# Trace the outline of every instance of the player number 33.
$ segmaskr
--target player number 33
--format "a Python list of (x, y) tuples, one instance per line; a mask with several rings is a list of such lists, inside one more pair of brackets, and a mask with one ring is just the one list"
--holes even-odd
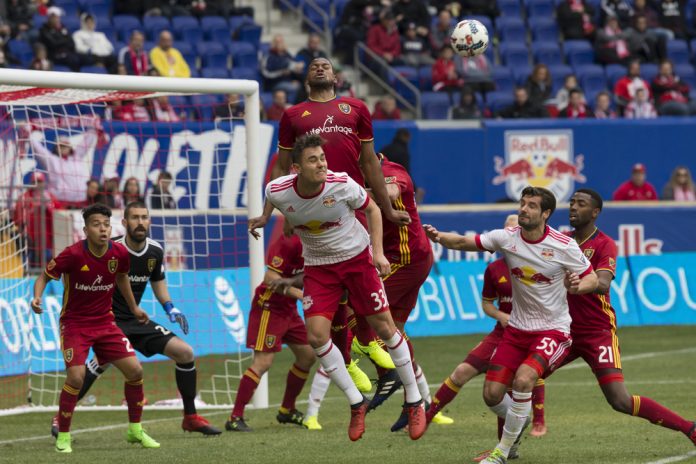
[(375, 302), (374, 311), (379, 311), (384, 308), (388, 306), (388, 302), (387, 298), (383, 289), (381, 289), (377, 292), (372, 292), (370, 295)]

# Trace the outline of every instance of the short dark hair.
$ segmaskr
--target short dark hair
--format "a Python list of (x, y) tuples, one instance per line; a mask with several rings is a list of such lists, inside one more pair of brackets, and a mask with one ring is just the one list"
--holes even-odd
[(125, 209), (124, 212), (124, 218), (127, 219), (129, 215), (130, 210), (137, 208), (143, 208), (147, 209), (147, 208), (146, 204), (142, 201), (138, 200), (137, 201), (133, 201), (127, 204)]
[(82, 210), (83, 219), (86, 224), (91, 216), (99, 214), (106, 216), (110, 218), (112, 216), (112, 212), (110, 208), (103, 204), (97, 203), (87, 207)]
[(582, 193), (586, 194), (591, 197), (593, 203), (595, 208), (597, 208), (601, 211), (603, 207), (603, 200), (600, 194), (596, 191), (592, 189), (586, 188), (576, 190), (576, 193)]
[(569, 96), (573, 95), (574, 94), (578, 94), (583, 95), (583, 94), (582, 90), (576, 87), (576, 88), (571, 89), (569, 92)]
[(541, 197), (541, 206), (542, 212), (546, 210), (550, 210), (549, 218), (552, 215), (556, 208), (556, 199), (553, 193), (549, 190), (545, 188), (539, 187), (527, 186), (522, 190), (520, 198), (527, 196), (537, 196)]
[(319, 147), (324, 146), (325, 140), (318, 135), (310, 133), (300, 137), (296, 140), (292, 150), (292, 162), (296, 164), (300, 164), (301, 158), (304, 150), (308, 148)]
[(158, 180), (166, 179), (167, 180), (172, 180), (173, 178), (172, 174), (167, 171), (161, 170), (158, 177)]

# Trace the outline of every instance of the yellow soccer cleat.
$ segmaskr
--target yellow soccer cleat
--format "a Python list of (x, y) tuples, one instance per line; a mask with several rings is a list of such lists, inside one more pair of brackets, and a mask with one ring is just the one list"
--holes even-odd
[(317, 416), (309, 416), (304, 419), (303, 424), (308, 430), (322, 430), (322, 426), (319, 424)]
[(358, 362), (355, 360), (351, 360), (351, 363), (346, 366), (349, 374), (354, 383), (360, 392), (368, 392), (372, 389), (372, 385), (368, 376), (358, 366)]
[(385, 369), (394, 369), (395, 366), (388, 352), (381, 347), (378, 342), (373, 340), (366, 346), (361, 344), (355, 336), (352, 341), (351, 349), (354, 353), (367, 356), (377, 365)]
[(434, 417), (433, 415), (432, 423), (438, 424), (441, 425), (450, 425), (454, 423), (454, 420), (451, 418), (441, 413), (443, 412), (438, 412)]
[(144, 431), (140, 423), (131, 423), (127, 432), (126, 438), (128, 443), (140, 443), (143, 448), (160, 448), (160, 444), (148, 435)]
[(59, 432), (57, 435), (55, 446), (56, 451), (62, 453), (72, 453), (71, 442), (71, 437), (69, 432)]

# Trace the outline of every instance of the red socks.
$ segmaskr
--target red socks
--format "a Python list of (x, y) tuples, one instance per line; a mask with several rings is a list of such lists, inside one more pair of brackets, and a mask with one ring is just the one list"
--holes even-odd
[(58, 423), (60, 432), (69, 432), (73, 413), (78, 400), (78, 396), (80, 389), (71, 386), (65, 383), (60, 395), (59, 402)]
[(286, 388), (281, 407), (282, 412), (287, 413), (294, 409), (295, 409), (295, 403), (296, 399), (300, 394), (308, 376), (309, 372), (301, 369), (294, 363), (287, 375)]
[(635, 395), (632, 396), (633, 404), (633, 410), (632, 415), (640, 417), (649, 420), (651, 423), (687, 434), (688, 434), (694, 424), (686, 420), (674, 412), (649, 398)]
[(532, 401), (533, 423), (536, 424), (545, 424), (544, 416), (545, 388), (545, 384), (543, 379), (539, 379), (536, 384), (532, 392)]
[(129, 420), (130, 423), (140, 423), (143, 409), (144, 398), (143, 379), (140, 379), (135, 381), (126, 381), (124, 384), (124, 392), (127, 403)]
[(244, 373), (240, 381), (234, 407), (231, 416), (234, 417), (243, 418), (245, 406), (250, 402), (261, 378), (249, 367)]
[(433, 398), (432, 404), (427, 412), (428, 420), (430, 420), (444, 407), (456, 397), (461, 387), (460, 387), (453, 383), (449, 376), (440, 387)]

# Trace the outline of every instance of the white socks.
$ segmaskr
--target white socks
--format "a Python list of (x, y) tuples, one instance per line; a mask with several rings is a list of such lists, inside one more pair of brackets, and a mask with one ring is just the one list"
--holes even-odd
[(416, 366), (415, 376), (418, 388), (418, 389), (422, 398), (428, 403), (432, 403), (432, 400), (428, 383), (423, 371), (418, 363)]
[(418, 402), (422, 399), (415, 377), (410, 357), (410, 352), (408, 346), (398, 329), (391, 338), (387, 340), (383, 340), (394, 363), (398, 374), (402, 382), (405, 393), (405, 401), (408, 403)]
[(330, 339), (324, 346), (314, 349), (317, 355), (321, 365), (326, 374), (330, 375), (330, 378), (347, 397), (351, 405), (357, 404), (362, 402), (364, 398), (355, 385), (348, 372), (344, 363), (343, 357), (339, 350), (333, 344)]
[(532, 392), (525, 393), (519, 392), (513, 390), (512, 395), (512, 401), (507, 413), (505, 423), (501, 440), (498, 446), (505, 454), (506, 458), (509, 453), (510, 449), (521, 432), (531, 412), (531, 404)]
[(507, 394), (505, 394), (502, 401), (498, 404), (494, 406), (490, 406), (489, 409), (496, 414), (499, 418), (506, 418), (508, 410), (512, 403), (512, 398)]
[(331, 382), (329, 375), (324, 372), (323, 368), (320, 367), (315, 374), (312, 382), (308, 400), (308, 407), (306, 413), (306, 417), (318, 416), (319, 411), (321, 404)]

